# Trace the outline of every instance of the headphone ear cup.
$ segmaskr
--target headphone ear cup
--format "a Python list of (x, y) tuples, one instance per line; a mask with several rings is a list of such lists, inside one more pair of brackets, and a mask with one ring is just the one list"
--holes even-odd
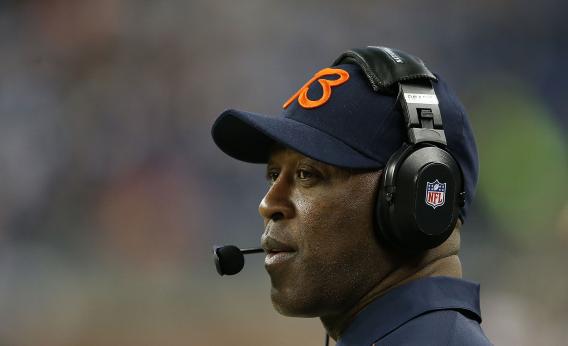
[(462, 181), (461, 172), (456, 162), (448, 152), (438, 147), (432, 146), (422, 146), (418, 147), (406, 146), (395, 153), (388, 162), (381, 180), (375, 214), (379, 233), (379, 237), (395, 248), (411, 251), (417, 251), (429, 249), (437, 246), (444, 242), (451, 234), (456, 224), (459, 211), (459, 194), (462, 190)]

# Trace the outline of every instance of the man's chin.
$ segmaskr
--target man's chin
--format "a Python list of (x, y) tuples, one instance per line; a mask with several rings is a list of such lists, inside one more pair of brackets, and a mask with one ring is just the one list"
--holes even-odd
[(306, 297), (300, 294), (296, 295), (292, 294), (286, 295), (273, 288), (271, 290), (271, 298), (272, 304), (276, 311), (282, 315), (289, 317), (304, 317), (308, 318), (315, 317), (319, 317), (318, 310), (312, 303), (308, 303)]

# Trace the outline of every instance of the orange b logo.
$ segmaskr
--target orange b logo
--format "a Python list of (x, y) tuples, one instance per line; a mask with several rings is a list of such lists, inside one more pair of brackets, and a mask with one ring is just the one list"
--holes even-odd
[[(297, 98), (299, 103), (303, 108), (310, 109), (318, 107), (326, 103), (331, 96), (332, 90), (331, 92), (332, 87), (341, 85), (348, 81), (349, 75), (347, 71), (335, 68), (324, 68), (318, 72), (292, 96), (284, 103), (283, 108), (285, 109)], [(317, 100), (310, 100), (307, 95), (310, 85), (317, 80), (322, 88), (323, 92), (322, 96)], [(331, 80), (320, 78), (326, 76), (331, 76), (334, 75), (338, 75), (339, 79)]]

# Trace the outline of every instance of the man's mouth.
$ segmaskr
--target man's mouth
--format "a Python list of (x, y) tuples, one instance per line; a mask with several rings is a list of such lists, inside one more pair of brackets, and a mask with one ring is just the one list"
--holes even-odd
[(271, 266), (287, 262), (289, 260), (293, 257), (295, 256), (296, 252), (282, 251), (272, 251), (267, 254), (265, 258), (265, 265), (267, 266)]
[(266, 253), (265, 262), (265, 266), (272, 266), (286, 262), (292, 258), (296, 255), (296, 249), (293, 247), (283, 242), (277, 240), (271, 237), (267, 237), (262, 239), (262, 247)]

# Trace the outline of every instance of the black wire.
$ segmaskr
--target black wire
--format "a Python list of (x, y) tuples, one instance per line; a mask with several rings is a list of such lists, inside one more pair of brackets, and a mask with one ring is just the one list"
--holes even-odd
[(325, 335), (324, 344), (325, 346), (329, 346), (329, 335), (327, 332)]

